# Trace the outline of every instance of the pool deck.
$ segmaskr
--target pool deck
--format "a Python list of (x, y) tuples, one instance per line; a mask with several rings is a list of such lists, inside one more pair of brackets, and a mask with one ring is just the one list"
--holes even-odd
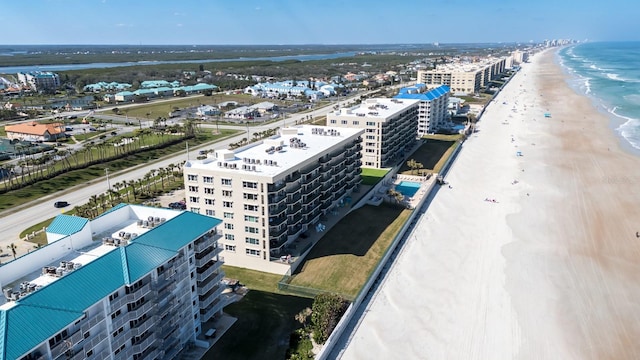
[(375, 199), (381, 198), (388, 199), (387, 191), (403, 181), (408, 181), (420, 183), (420, 187), (412, 197), (405, 196), (404, 202), (410, 209), (415, 209), (420, 207), (423, 199), (427, 197), (429, 193), (435, 185), (437, 178), (437, 174), (434, 174), (428, 178), (425, 176), (411, 175), (399, 174), (394, 176), (392, 180), (385, 182), (381, 188), (371, 197), (371, 202)]

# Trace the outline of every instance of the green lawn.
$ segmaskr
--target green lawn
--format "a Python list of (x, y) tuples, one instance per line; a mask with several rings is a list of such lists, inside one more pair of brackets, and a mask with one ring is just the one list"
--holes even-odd
[(352, 300), (356, 296), (411, 213), (411, 211), (392, 205), (384, 204), (378, 207), (372, 206), (365, 206), (349, 214), (337, 224), (317, 243), (292, 277), (290, 284), (310, 288), (341, 294)]
[(402, 174), (412, 174), (416, 175), (420, 172), (438, 173), (457, 145), (461, 135), (435, 135), (431, 136), (425, 136), (426, 141), (412, 154), (408, 158), (408, 160), (415, 160), (423, 165), (422, 170), (417, 170), (413, 171), (409, 167), (406, 162), (402, 166), (398, 172)]
[(282, 277), (281, 275), (274, 274), (263, 272), (242, 268), (230, 266), (223, 266), (223, 270), (227, 278), (239, 280), (243, 284), (244, 284), (250, 289), (258, 290), (268, 292), (283, 293), (277, 288), (278, 283)]
[(203, 360), (223, 359), (228, 360), (247, 360), (284, 359), (289, 345), (289, 337), (292, 331), (302, 326), (295, 319), (295, 315), (305, 308), (312, 306), (312, 299), (257, 290), (250, 290), (241, 301), (225, 307), (224, 312), (238, 319), (233, 325), (204, 356)]
[(362, 185), (375, 185), (387, 174), (389, 170), (387, 169), (367, 168), (363, 167), (361, 175), (362, 179)]

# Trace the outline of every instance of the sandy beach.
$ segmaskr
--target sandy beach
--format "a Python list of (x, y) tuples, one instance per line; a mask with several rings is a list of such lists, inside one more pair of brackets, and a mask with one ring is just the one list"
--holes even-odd
[(423, 215), (369, 306), (341, 356), (347, 359), (640, 359), (640, 343), (634, 341), (640, 334), (640, 283), (636, 280), (640, 274), (640, 238), (636, 237), (640, 216), (640, 159), (624, 151), (609, 125), (611, 121), (596, 109), (589, 99), (574, 92), (567, 84), (566, 76), (555, 60), (555, 49), (533, 57), (488, 107), (479, 124), (480, 131), (466, 142), (447, 177), (453, 189), (441, 188)]

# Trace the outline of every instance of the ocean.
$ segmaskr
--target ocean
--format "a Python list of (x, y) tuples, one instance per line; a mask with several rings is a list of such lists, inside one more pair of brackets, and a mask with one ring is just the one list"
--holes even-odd
[(575, 90), (588, 96), (595, 102), (598, 107), (607, 112), (615, 119), (615, 131), (634, 148), (640, 150), (640, 42), (595, 42), (579, 44), (561, 49), (559, 53), (560, 63), (572, 76), (570, 84)]

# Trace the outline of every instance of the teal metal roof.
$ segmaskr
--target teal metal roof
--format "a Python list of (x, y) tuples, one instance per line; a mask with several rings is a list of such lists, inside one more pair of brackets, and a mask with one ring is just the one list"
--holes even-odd
[(70, 273), (37, 291), (30, 294), (20, 299), (18, 303), (35, 306), (50, 307), (66, 310), (82, 312), (96, 302), (125, 284), (122, 265), (119, 251), (114, 250), (89, 263), (81, 268)]
[(7, 311), (0, 311), (0, 317), (5, 317), (5, 325), (4, 329), (11, 329), (11, 331), (5, 331), (6, 335), (4, 339), (0, 339), (0, 354), (3, 359), (18, 359), (25, 353), (30, 351), (43, 341), (50, 338), (67, 326), (71, 323), (75, 322), (83, 316), (83, 312), (76, 312), (24, 305), (20, 305)]
[(53, 221), (47, 228), (47, 232), (65, 235), (70, 235), (78, 232), (82, 230), (90, 220), (80, 217), (61, 214), (57, 216)]
[(12, 308), (0, 311), (0, 360), (17, 359), (83, 316), (85, 310), (121, 287), (135, 282), (176, 255), (177, 251), (210, 229), (220, 224), (222, 220), (189, 212), (184, 212), (142, 235), (125, 247), (119, 247), (37, 291), (20, 298)]
[(151, 246), (140, 244), (134, 242), (128, 246), (120, 248), (123, 261), (123, 267), (126, 266), (127, 271), (126, 275), (129, 279), (128, 283), (133, 283), (147, 274), (176, 255), (175, 251), (168, 250)]
[(210, 229), (219, 225), (223, 221), (215, 218), (201, 215), (191, 212), (185, 211), (174, 218), (137, 237), (133, 242), (170, 250), (175, 252), (188, 244), (189, 242), (202, 235)]

